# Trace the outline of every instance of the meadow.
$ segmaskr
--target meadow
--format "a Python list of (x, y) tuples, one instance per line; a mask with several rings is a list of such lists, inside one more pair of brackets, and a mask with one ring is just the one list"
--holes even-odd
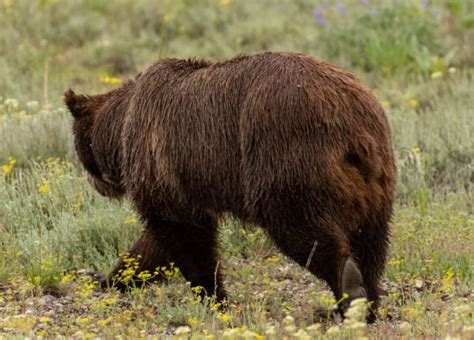
[[(109, 1), (0, 0), (0, 291), (0, 338), (46, 337), (105, 338), (113, 337), (132, 338), (228, 339), (399, 338), (474, 338), (473, 256), (474, 252), (474, 2), (465, 0), (400, 1), (392, 0), (283, 0)], [(345, 321), (336, 325), (329, 316), (335, 302), (327, 286), (280, 254), (263, 232), (229, 217), (222, 223), (221, 241), (229, 295), (229, 309), (221, 310), (211, 298), (202, 304), (175, 268), (164, 268), (168, 283), (135, 288), (123, 296), (114, 290), (100, 292), (84, 273), (89, 270), (108, 271), (138, 235), (142, 225), (127, 202), (110, 202), (90, 188), (74, 151), (70, 117), (62, 103), (62, 93), (70, 87), (79, 93), (95, 94), (112, 89), (159, 58), (170, 57), (222, 60), (237, 54), (258, 52), (264, 50), (294, 51), (313, 55), (348, 69), (371, 87), (385, 108), (392, 127), (398, 170), (397, 201), (392, 226), (392, 242), (383, 284), (386, 293), (380, 307), (380, 319), (372, 326), (364, 322), (364, 305), (355, 305)]]

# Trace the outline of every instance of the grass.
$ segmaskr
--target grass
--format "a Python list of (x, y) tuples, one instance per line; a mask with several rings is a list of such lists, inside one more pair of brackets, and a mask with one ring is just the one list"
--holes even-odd
[[(226, 314), (201, 304), (181, 277), (175, 277), (167, 284), (138, 289), (123, 297), (116, 292), (97, 293), (77, 270), (95, 268), (105, 271), (112, 266), (118, 254), (126, 251), (129, 241), (137, 237), (140, 226), (129, 207), (113, 204), (95, 194), (88, 186), (80, 171), (70, 163), (53, 159), (3, 177), (2, 196), (8, 204), (2, 206), (0, 215), (10, 217), (2, 220), (2, 248), (1, 279), (4, 285), (1, 294), (0, 326), (4, 333), (22, 335), (107, 336), (120, 335), (130, 337), (148, 335), (170, 336), (180, 327), (187, 326), (195, 336), (212, 335), (219, 338), (229, 333), (242, 334), (247, 331), (262, 335), (274, 331), (276, 336), (312, 333), (307, 328), (317, 323), (320, 337), (330, 329), (337, 336), (363, 334), (378, 337), (407, 335), (420, 336), (466, 335), (472, 325), (472, 248), (474, 220), (462, 195), (449, 194), (442, 200), (431, 202), (423, 216), (417, 206), (397, 206), (393, 227), (392, 245), (384, 282), (388, 295), (384, 297), (380, 312), (383, 318), (374, 326), (353, 329), (343, 324), (339, 329), (316, 311), (329, 308), (334, 302), (327, 287), (279, 253), (259, 229), (245, 228), (229, 218), (223, 226), (221, 241), (231, 306)], [(286, 324), (288, 315), (294, 319), (294, 329)]]
[[(198, 3), (186, 1), (48, 1), (0, 1), (0, 46), (0, 234), (0, 337), (99, 337), (256, 338), (337, 338), (450, 337), (469, 338), (474, 336), (473, 260), (474, 226), (472, 193), (474, 180), (474, 102), (472, 98), (474, 68), (472, 62), (474, 30), (473, 3), (466, 1), (431, 1), (427, 7), (420, 1), (315, 1), (305, 0), (276, 2), (265, 0), (256, 2), (203, 0)], [(211, 300), (201, 304), (181, 276), (172, 274), (169, 283), (135, 289), (123, 296), (112, 290), (99, 293), (83, 273), (91, 269), (106, 272), (136, 238), (142, 226), (128, 203), (109, 202), (90, 189), (74, 151), (70, 130), (71, 118), (61, 104), (61, 93), (69, 87), (91, 94), (107, 90), (157, 59), (165, 56), (219, 59), (266, 49), (297, 51), (323, 57), (353, 71), (371, 87), (385, 107), (392, 126), (399, 175), (396, 211), (392, 225), (392, 244), (383, 284), (387, 293), (380, 306), (381, 319), (374, 325), (365, 325), (361, 306), (355, 306), (348, 321), (336, 326), (326, 315), (335, 302), (326, 286), (280, 254), (261, 230), (244, 226), (229, 217), (222, 224), (221, 242), (230, 306), (224, 313)]]

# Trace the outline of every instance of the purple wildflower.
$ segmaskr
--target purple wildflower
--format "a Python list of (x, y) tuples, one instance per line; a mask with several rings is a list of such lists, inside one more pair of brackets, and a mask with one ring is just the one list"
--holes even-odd
[(323, 16), (322, 10), (320, 5), (319, 5), (317, 6), (316, 7), (314, 13), (313, 13), (317, 24), (320, 26), (324, 26), (326, 23), (326, 21), (324, 17)]
[(336, 6), (340, 16), (343, 17), (347, 16), (346, 15), (346, 8), (344, 4), (345, 3), (339, 2), (338, 2)]
[(369, 2), (369, 0), (360, 0), (360, 4), (363, 5), (367, 5)]
[(430, 6), (430, 0), (425, 0), (422, 5), (422, 9), (425, 10), (427, 10)]
[(433, 7), (431, 11), (432, 11), (432, 14), (436, 16), (440, 13), (440, 9), (437, 7)]

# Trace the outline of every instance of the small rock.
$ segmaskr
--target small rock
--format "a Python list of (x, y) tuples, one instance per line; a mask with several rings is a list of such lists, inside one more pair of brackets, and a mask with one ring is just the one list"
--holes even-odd
[(36, 315), (36, 310), (32, 308), (28, 308), (25, 312), (25, 315), (30, 315), (32, 316)]
[(385, 296), (389, 295), (389, 291), (390, 289), (386, 282), (384, 282), (377, 287), (378, 293), (380, 295)]
[(44, 315), (44, 316), (49, 317), (54, 317), (56, 313), (55, 312), (54, 310), (49, 310), (45, 312)]
[(73, 301), (74, 299), (75, 298), (71, 295), (67, 295), (63, 297), (62, 296), (62, 300), (66, 301), (67, 302)]
[(38, 298), (38, 302), (37, 300), (38, 305), (43, 306), (51, 303), (55, 301), (57, 299), (54, 296), (50, 295), (45, 295), (39, 299)]
[(58, 302), (54, 303), (54, 308), (60, 312), (62, 312), (64, 310), (63, 306), (64, 305)]
[(422, 280), (417, 280), (416, 279), (415, 284), (416, 289), (421, 290), (423, 288), (424, 284)]

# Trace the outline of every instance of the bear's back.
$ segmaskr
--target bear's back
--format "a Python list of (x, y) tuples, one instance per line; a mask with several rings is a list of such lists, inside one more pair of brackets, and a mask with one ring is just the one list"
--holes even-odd
[[(350, 74), (316, 59), (298, 54), (266, 52), (258, 55), (243, 57), (216, 64), (171, 59), (159, 62), (140, 75), (125, 128), (125, 152), (131, 172), (129, 178), (148, 183), (132, 183), (134, 188), (158, 188), (168, 194), (166, 200), (218, 211), (231, 211), (239, 215), (252, 214), (271, 202), (271, 193), (296, 192), (295, 187), (324, 191), (324, 184), (344, 186), (351, 180), (342, 174), (347, 157), (361, 148), (372, 148), (371, 155), (362, 160), (364, 167), (372, 167), (376, 177), (382, 176), (381, 162), (384, 158), (389, 167), (393, 163), (390, 144), (390, 134), (383, 110), (370, 92)], [(299, 202), (298, 198), (288, 195), (288, 200)], [(144, 165), (142, 159), (144, 154), (150, 159)], [(345, 195), (356, 195), (337, 188)], [(292, 204), (286, 200), (281, 200), (282, 205)], [(365, 139), (364, 145), (358, 146)]]

